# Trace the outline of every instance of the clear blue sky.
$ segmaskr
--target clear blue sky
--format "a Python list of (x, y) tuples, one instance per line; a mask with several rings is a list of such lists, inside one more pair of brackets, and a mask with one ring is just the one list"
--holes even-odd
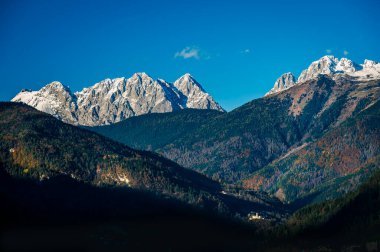
[(380, 62), (380, 1), (368, 0), (270, 1), (250, 1), (246, 0), (218, 1), (193, 0), (189, 1), (127, 1), (76, 1), (0, 0), (0, 100), (9, 100), (23, 88), (38, 89), (56, 79), (76, 91), (106, 78), (129, 77), (135, 72), (144, 71), (153, 77), (173, 81), (187, 72), (191, 73), (222, 106), (229, 110), (261, 96), (272, 87), (274, 82), (282, 73), (290, 71), (297, 75), (313, 61), (327, 54), (343, 57), (346, 50), (348, 57), (360, 64), (366, 57)]

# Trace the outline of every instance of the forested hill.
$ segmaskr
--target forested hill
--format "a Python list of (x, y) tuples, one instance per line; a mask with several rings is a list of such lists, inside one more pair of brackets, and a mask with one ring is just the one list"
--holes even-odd
[(306, 144), (300, 149), (290, 153), (258, 171), (251, 177), (243, 181), (246, 187), (258, 190), (263, 190), (275, 194), (284, 201), (290, 202), (302, 199), (308, 200), (319, 201), (340, 197), (346, 193), (355, 189), (364, 181), (380, 168), (380, 100), (325, 134), (316, 141), (311, 143)]
[[(194, 171), (186, 169), (167, 159), (151, 152), (135, 150), (93, 132), (61, 122), (52, 116), (38, 111), (26, 105), (15, 103), (0, 103), (0, 163), (7, 173), (14, 177), (24, 177), (42, 181), (51, 179), (57, 176), (65, 175), (79, 181), (98, 186), (114, 186), (148, 191), (161, 196), (176, 199), (194, 206), (231, 215), (239, 214), (243, 219), (251, 211), (274, 210), (274, 206), (269, 198), (252, 195), (249, 200), (222, 193), (222, 185)], [(282, 205), (277, 201), (272, 201), (277, 204)]]
[(91, 127), (87, 127), (88, 129), (99, 133), (112, 139), (123, 143), (131, 147), (144, 150), (156, 150), (184, 136), (195, 132), (204, 124), (215, 118), (224, 114), (225, 113), (214, 110), (186, 109), (168, 113), (154, 113), (130, 118), (115, 124), (105, 126)]

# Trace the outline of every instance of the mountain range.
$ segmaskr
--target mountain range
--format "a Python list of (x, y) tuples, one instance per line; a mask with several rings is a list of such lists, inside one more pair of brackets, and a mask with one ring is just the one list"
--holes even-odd
[[(13, 102), (22, 102), (39, 110), (53, 115), (65, 122), (76, 125), (95, 126), (112, 124), (131, 117), (151, 113), (162, 113), (175, 111), (188, 108), (201, 109), (211, 109), (221, 111), (225, 111), (203, 88), (189, 73), (185, 74), (173, 83), (160, 79), (154, 80), (147, 73), (136, 73), (130, 78), (124, 78), (106, 79), (90, 87), (74, 93), (68, 87), (57, 81), (51, 83), (36, 91), (24, 89), (13, 98)], [(343, 75), (359, 80), (380, 79), (380, 64), (374, 61), (366, 59), (363, 64), (358, 64), (346, 58), (338, 59), (331, 55), (327, 55), (311, 63), (307, 69), (303, 70), (298, 79), (290, 72), (282, 74), (276, 81), (273, 87), (265, 96), (283, 91), (293, 86), (316, 78), (321, 74), (334, 76)]]
[(169, 83), (162, 79), (154, 80), (145, 73), (136, 73), (130, 78), (124, 78), (106, 79), (94, 85), (79, 92), (72, 93), (70, 89), (59, 82), (55, 81), (45, 86), (38, 91), (32, 91), (25, 88), (11, 100), (15, 102), (22, 102), (39, 110), (53, 115), (63, 121), (71, 124), (92, 126), (110, 124), (121, 121), (130, 117), (150, 113), (158, 113), (169, 112), (187, 108), (224, 110), (203, 88), (190, 74), (185, 74), (173, 83)]
[(323, 57), (316, 61), (312, 62), (308, 68), (302, 71), (300, 75), (297, 80), (295, 76), (290, 72), (284, 74), (277, 79), (273, 87), (265, 96), (272, 94), (285, 90), (299, 83), (302, 83), (317, 77), (318, 75), (323, 74), (329, 75), (342, 74), (348, 75), (356, 78), (365, 80), (372, 79), (378, 79), (380, 76), (380, 64), (374, 61), (365, 59), (363, 64), (358, 64), (354, 62), (349, 59), (345, 58), (338, 59), (333, 56), (328, 55)]
[[(146, 115), (129, 119), (113, 125), (90, 129), (133, 147), (155, 151), (185, 167), (198, 171), (214, 179), (230, 183), (240, 183), (247, 188), (265, 191), (285, 201), (294, 202), (304, 198), (310, 200), (323, 200), (340, 195), (332, 192), (340, 186), (340, 191), (347, 192), (354, 189), (365, 173), (366, 167), (377, 160), (379, 145), (378, 116), (375, 114), (380, 95), (380, 76), (375, 73), (363, 75), (363, 69), (354, 74), (339, 72), (321, 73), (303, 82), (298, 82), (289, 88), (250, 102), (228, 113), (209, 113), (198, 111), (180, 111), (175, 113)], [(313, 69), (317, 65), (330, 66), (322, 63), (327, 60), (340, 61), (329, 56), (320, 58), (320, 63), (313, 62), (308, 69)], [(322, 143), (327, 143), (335, 142), (335, 146), (327, 145), (319, 152)], [(349, 140), (346, 135), (338, 135), (340, 131), (352, 133)], [(366, 145), (359, 144), (361, 140), (369, 138)], [(327, 156), (336, 162), (329, 163), (324, 160)], [(296, 179), (308, 175), (298, 184)], [(303, 161), (300, 167), (301, 161), (293, 158), (298, 155)], [(327, 72), (321, 66), (318, 71)], [(380, 65), (373, 63), (374, 69)], [(325, 153), (319, 158), (321, 152)]]
[[(172, 84), (160, 79), (154, 80), (144, 73), (138, 73), (129, 78), (108, 79), (76, 93), (58, 82), (52, 82), (38, 91), (23, 90), (10, 102), (0, 102), (0, 201), (5, 203), (5, 215), (0, 215), (4, 230), (16, 241), (20, 233), (13, 237), (10, 230), (24, 226), (25, 220), (32, 221), (32, 227), (40, 225), (40, 221), (48, 224), (69, 222), (73, 231), (77, 222), (85, 226), (93, 240), (101, 240), (110, 232), (112, 244), (118, 244), (124, 249), (132, 244), (139, 246), (147, 239), (153, 243), (164, 240), (169, 244), (167, 234), (181, 242), (181, 249), (184, 241), (174, 230), (190, 229), (185, 232), (186, 236), (199, 234), (206, 240), (209, 232), (223, 236), (224, 244), (219, 244), (220, 238), (212, 238), (212, 248), (232, 250), (246, 246), (265, 251), (281, 251), (307, 249), (326, 244), (340, 250), (354, 240), (361, 243), (379, 238), (380, 111), (380, 64), (369, 60), (360, 65), (346, 58), (338, 59), (332, 56), (325, 56), (311, 64), (297, 79), (292, 73), (286, 73), (277, 80), (273, 88), (264, 97), (253, 100), (229, 112), (224, 111), (191, 75), (186, 74)], [(135, 224), (148, 226), (152, 231), (136, 236)], [(208, 248), (203, 244), (195, 246), (199, 238), (192, 245), (196, 251)], [(94, 232), (93, 222), (101, 230), (108, 228), (113, 231)], [(238, 227), (239, 235), (233, 235), (230, 231), (232, 226)], [(219, 230), (212, 228), (211, 218), (218, 224)], [(153, 220), (158, 221), (158, 226), (146, 225)], [(163, 246), (167, 251), (173, 247)]]

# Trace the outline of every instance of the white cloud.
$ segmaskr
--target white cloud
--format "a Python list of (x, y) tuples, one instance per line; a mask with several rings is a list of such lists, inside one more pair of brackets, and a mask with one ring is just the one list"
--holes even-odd
[(192, 47), (186, 47), (180, 51), (175, 53), (174, 57), (176, 58), (181, 57), (185, 59), (193, 58), (196, 59), (200, 59), (200, 50), (198, 48)]
[(330, 54), (331, 52), (332, 54), (332, 50), (330, 49), (326, 49), (326, 53)]
[(349, 53), (347, 50), (344, 50), (343, 53), (346, 57)]

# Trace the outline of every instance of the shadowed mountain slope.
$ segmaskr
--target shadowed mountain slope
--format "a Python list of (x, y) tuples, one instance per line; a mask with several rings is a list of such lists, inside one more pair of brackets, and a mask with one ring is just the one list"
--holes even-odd
[(263, 194), (250, 195), (250, 199), (243, 199), (230, 194), (222, 193), (223, 187), (218, 183), (194, 171), (186, 169), (167, 159), (151, 152), (135, 150), (90, 131), (66, 124), (47, 114), (38, 111), (29, 106), (17, 103), (0, 103), (0, 162), (8, 174), (15, 177), (25, 177), (41, 181), (48, 180), (58, 176), (64, 175), (79, 181), (98, 186), (113, 186), (148, 191), (161, 196), (179, 200), (198, 207), (210, 210), (215, 210), (229, 215), (239, 214), (243, 219), (251, 211), (273, 210), (273, 204), (282, 205), (277, 201), (271, 199)]

